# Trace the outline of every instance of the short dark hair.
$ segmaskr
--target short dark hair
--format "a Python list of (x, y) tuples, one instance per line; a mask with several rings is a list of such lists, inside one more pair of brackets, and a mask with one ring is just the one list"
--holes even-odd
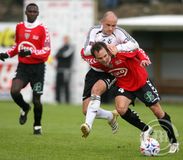
[(106, 44), (103, 42), (97, 42), (93, 44), (91, 50), (91, 54), (95, 57), (96, 57), (94, 53), (95, 51), (99, 52), (103, 47), (108, 53), (109, 51)]
[(29, 6), (35, 6), (39, 9), (38, 5), (34, 3), (30, 3), (26, 6), (26, 10), (27, 10)]

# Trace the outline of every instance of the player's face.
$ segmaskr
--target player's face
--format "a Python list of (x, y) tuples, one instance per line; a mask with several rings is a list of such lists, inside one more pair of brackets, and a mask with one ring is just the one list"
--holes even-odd
[(29, 5), (31, 6), (28, 6), (25, 12), (25, 13), (27, 17), (27, 21), (31, 23), (32, 23), (36, 20), (38, 15), (39, 15), (38, 7), (33, 5)]
[(103, 28), (102, 32), (107, 35), (110, 36), (114, 31), (116, 27), (117, 21), (116, 19), (108, 18), (104, 19), (102, 22)]
[(98, 62), (106, 66), (108, 66), (111, 60), (111, 57), (108, 53), (103, 47), (98, 53), (96, 50), (95, 55), (95, 57)]

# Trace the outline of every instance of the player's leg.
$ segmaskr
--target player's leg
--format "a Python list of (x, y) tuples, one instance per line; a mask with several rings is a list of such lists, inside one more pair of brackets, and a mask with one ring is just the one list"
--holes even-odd
[[(101, 108), (100, 109), (101, 99), (101, 95), (105, 92), (107, 88), (110, 84), (114, 77), (108, 78), (108, 74), (104, 73), (97, 72), (91, 69), (87, 74), (85, 80), (85, 84), (83, 96), (83, 112), (86, 116), (86, 118), (85, 123), (81, 125), (81, 129), (83, 133), (83, 137), (87, 137), (91, 129), (95, 118), (104, 119), (108, 119), (109, 123), (111, 126), (114, 131), (114, 125), (116, 121), (116, 115), (110, 111), (105, 110)], [(104, 80), (102, 79), (106, 79), (106, 83)], [(112, 132), (115, 133), (115, 132), (116, 131)]]
[[(81, 130), (83, 133), (83, 137), (87, 137), (88, 136), (90, 131), (91, 131), (93, 123), (98, 111), (100, 112), (100, 114), (98, 118), (106, 118), (104, 113), (103, 110), (100, 110), (101, 99), (100, 96), (102, 93), (103, 92), (105, 92), (106, 88), (106, 84), (102, 81), (100, 81), (95, 85), (99, 87), (97, 91), (97, 94), (91, 95), (89, 99), (89, 97), (85, 99), (84, 98), (83, 105), (83, 112), (86, 116), (85, 119), (85, 123), (81, 125)], [(112, 117), (112, 112), (111, 115)], [(95, 91), (94, 93), (96, 93)], [(101, 114), (102, 116), (100, 116)], [(99, 84), (101, 85), (98, 85)], [(103, 112), (103, 115), (102, 114)]]
[(34, 93), (33, 92), (33, 96), (34, 112), (34, 121), (33, 128), (34, 126), (33, 131), (33, 133), (37, 135), (41, 134), (42, 130), (41, 123), (43, 108), (41, 101), (41, 95)]
[(27, 115), (30, 109), (30, 105), (26, 102), (25, 101), (23, 98), (22, 93), (21, 95), (21, 91), (28, 83), (28, 79), (26, 78), (28, 78), (27, 74), (25, 70), (25, 66), (22, 64), (18, 64), (17, 70), (16, 71), (16, 75), (14, 79), (12, 81), (11, 89), (10, 91), (12, 98), (14, 101), (21, 109), (19, 120), (19, 122), (21, 125), (25, 124), (27, 119)]
[(122, 118), (128, 122), (129, 123), (136, 127), (142, 131), (144, 131), (148, 129), (147, 125), (141, 121), (137, 113), (129, 108), (128, 108), (132, 101), (126, 97), (124, 96), (117, 96), (115, 99), (116, 109)]
[[(87, 96), (87, 98), (83, 100), (83, 105), (82, 110), (83, 108), (83, 114), (86, 115), (88, 107), (89, 105), (90, 107), (92, 101), (94, 105), (97, 105), (96, 103), (98, 103), (98, 108), (97, 106), (98, 110), (96, 114), (96, 118), (103, 119), (107, 119), (111, 120), (112, 119), (112, 115), (111, 112), (101, 108), (100, 107), (100, 94), (101, 96), (104, 91), (105, 93), (106, 87), (105, 82), (102, 80), (100, 80), (94, 85), (97, 89), (97, 90), (93, 92), (92, 97), (91, 94), (91, 90), (89, 91), (90, 93), (88, 98)], [(95, 96), (99, 98), (98, 99), (99, 101), (93, 102), (90, 98)], [(88, 95), (84, 93), (84, 97), (85, 97)], [(108, 116), (108, 113), (110, 112), (110, 116)], [(95, 92), (98, 90), (99, 90), (99, 92)], [(98, 89), (99, 87), (102, 89)], [(100, 87), (103, 87), (103, 90), (102, 88)], [(99, 86), (98, 88), (96, 87)], [(94, 99), (93, 97), (92, 99)]]
[(174, 153), (179, 151), (179, 143), (177, 141), (173, 128), (171, 120), (171, 117), (165, 112), (164, 112), (159, 103), (159, 102), (155, 104), (150, 107), (151, 110), (158, 119), (159, 123), (161, 126), (166, 132), (169, 139), (170, 144), (170, 148), (169, 153)]
[[(118, 127), (117, 118), (118, 114), (117, 111), (110, 111), (103, 109), (100, 107), (101, 103), (101, 101), (99, 101), (99, 104), (97, 101), (95, 102), (90, 101), (92, 107), (93, 104), (93, 106), (95, 105), (98, 109), (96, 114), (96, 118), (99, 119), (107, 119), (108, 121), (108, 123), (111, 127), (113, 135), (114, 134), (118, 131)], [(101, 100), (101, 96), (106, 90), (111, 88), (111, 85), (112, 87), (115, 81), (116, 81), (114, 77), (108, 74), (104, 73), (100, 78), (101, 79), (97, 81), (92, 88), (91, 93), (92, 94), (91, 98), (92, 100), (92, 97), (99, 98), (97, 99)], [(89, 107), (88, 108), (89, 110)]]
[(29, 110), (29, 104), (25, 102), (22, 95), (20, 91), (22, 91), (20, 90), (26, 86), (26, 82), (25, 84), (24, 81), (20, 79), (13, 79), (12, 82), (11, 91), (11, 95), (15, 103), (22, 108), (25, 112), (28, 108)]
[(163, 110), (159, 102), (160, 100), (160, 98), (157, 90), (152, 82), (148, 80), (145, 86), (140, 90), (138, 94), (142, 96), (139, 96), (139, 97), (151, 110), (157, 118), (161, 127), (165, 130), (169, 139), (170, 145), (170, 153), (174, 153), (178, 151), (179, 149), (179, 145), (175, 136), (175, 134), (172, 125), (171, 119), (169, 115), (165, 112)]
[(141, 135), (141, 139), (144, 139), (150, 136), (151, 133), (152, 135), (152, 128), (144, 123), (139, 117), (137, 113), (129, 108), (130, 103), (131, 104), (134, 104), (135, 97), (132, 92), (125, 91), (125, 90), (121, 88), (117, 88), (115, 94), (116, 95), (115, 99), (116, 109), (120, 115), (122, 119), (123, 119), (134, 126), (142, 131)]
[[(93, 123), (93, 122), (96, 116), (99, 109), (100, 109), (101, 101), (101, 96), (106, 90), (106, 85), (104, 81), (102, 80), (98, 80), (94, 85), (92, 88), (91, 94), (90, 101), (87, 108), (87, 112), (85, 121), (89, 126), (91, 130)], [(100, 117), (101, 114), (97, 116), (99, 117), (97, 118), (106, 118), (105, 115), (104, 113), (104, 115)]]
[(33, 96), (34, 112), (34, 122), (33, 126), (34, 134), (40, 135), (42, 131), (41, 123), (43, 110), (43, 106), (41, 102), (41, 96), (43, 93), (44, 82), (45, 68), (45, 64), (38, 64), (36, 65), (32, 65), (31, 68), (32, 72), (31, 79), (30, 83), (33, 91)]

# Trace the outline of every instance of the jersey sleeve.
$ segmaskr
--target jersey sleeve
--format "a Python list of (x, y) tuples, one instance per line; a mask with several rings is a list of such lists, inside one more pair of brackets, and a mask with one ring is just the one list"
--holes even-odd
[(50, 54), (51, 48), (49, 33), (47, 28), (45, 27), (44, 26), (42, 32), (42, 36), (43, 36), (41, 40), (42, 48), (40, 49), (35, 49), (31, 50), (31, 57), (37, 59), (42, 59), (46, 61), (48, 58)]
[(95, 27), (91, 28), (87, 36), (87, 37), (84, 47), (84, 55), (87, 55), (85, 56), (90, 55), (91, 55), (91, 51), (90, 51), (92, 46), (95, 42), (96, 32), (97, 32), (95, 28), (93, 28)]
[(116, 35), (117, 35), (120, 42), (119, 43), (116, 47), (117, 47), (118, 52), (125, 51), (132, 51), (139, 48), (139, 45), (137, 41), (132, 37), (124, 30), (123, 29), (118, 27), (116, 30)]
[(143, 49), (139, 48), (137, 51), (137, 53), (136, 57), (140, 60), (142, 61), (143, 60), (150, 60), (150, 59), (146, 53)]
[(7, 51), (7, 54), (10, 56), (8, 57), (12, 57), (18, 54), (18, 40), (19, 28), (19, 24), (17, 24), (15, 31), (15, 45), (11, 46), (13, 47)]
[(145, 52), (145, 51), (141, 49), (137, 49), (132, 51), (126, 52), (118, 52), (116, 56), (120, 57), (133, 58), (135, 57), (136, 58), (141, 61), (144, 60), (150, 60), (148, 56)]

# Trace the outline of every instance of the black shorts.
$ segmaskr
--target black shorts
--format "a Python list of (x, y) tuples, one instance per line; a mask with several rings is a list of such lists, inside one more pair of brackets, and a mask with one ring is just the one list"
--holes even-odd
[(99, 80), (103, 80), (105, 83), (108, 89), (110, 89), (110, 88), (115, 82), (115, 77), (107, 73), (103, 72), (98, 72), (92, 69), (90, 69), (87, 73), (85, 77), (85, 82), (83, 94), (83, 100), (84, 100), (91, 96), (91, 90), (95, 83)]
[(141, 88), (136, 91), (128, 91), (118, 87), (115, 92), (115, 96), (123, 95), (124, 96), (132, 100), (132, 101), (133, 106), (136, 98), (136, 97), (140, 100), (147, 106), (149, 107), (155, 104), (159, 101), (160, 101), (160, 98), (158, 92), (153, 83), (149, 80), (147, 80), (145, 85)]
[(45, 65), (44, 63), (36, 64), (27, 64), (19, 63), (17, 67), (15, 78), (12, 79), (20, 79), (27, 85), (29, 82), (30, 84), (34, 94), (41, 94), (39, 95), (43, 94), (44, 81), (45, 69)]

